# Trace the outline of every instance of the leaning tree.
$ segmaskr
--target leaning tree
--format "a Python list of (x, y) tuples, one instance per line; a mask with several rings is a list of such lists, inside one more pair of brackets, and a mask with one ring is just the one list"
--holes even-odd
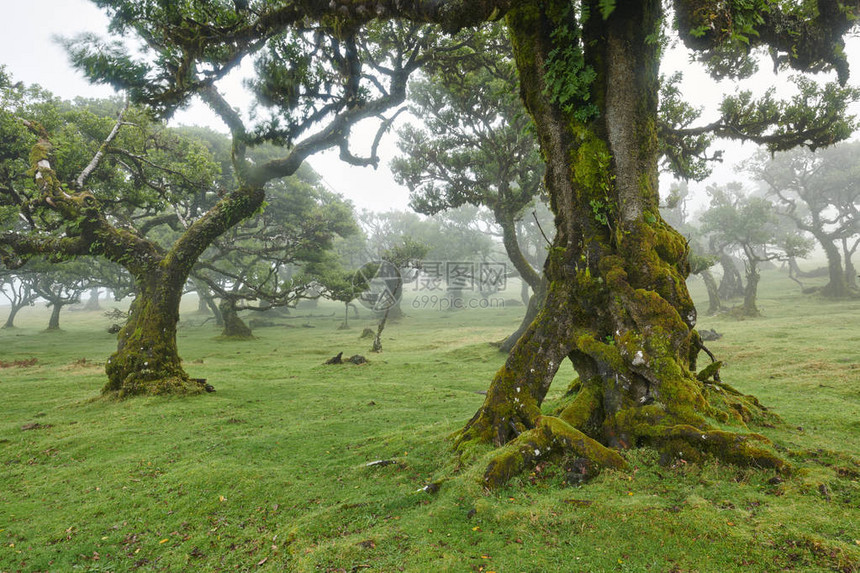
[[(129, 87), (135, 97), (159, 109), (170, 108), (196, 92), (221, 113), (236, 135), (242, 198), (252, 202), (267, 174), (281, 174), (286, 161), (264, 166), (240, 164), (250, 134), (236, 112), (213, 89), (214, 82), (238, 62), (237, 54), (267, 42), (274, 45), (258, 69), (266, 95), (278, 101), (302, 96), (301, 71), (310, 67), (297, 45), (299, 31), (322, 23), (343, 49), (328, 70), (356, 67), (362, 23), (390, 20), (435, 23), (448, 32), (504, 17), (512, 43), (524, 103), (534, 122), (546, 167), (545, 184), (558, 227), (544, 271), (549, 285), (543, 308), (494, 378), (483, 405), (460, 433), (456, 445), (461, 452), (480, 442), (504, 446), (484, 473), (487, 486), (496, 486), (542, 457), (570, 451), (608, 466), (626, 465), (618, 450), (646, 444), (695, 459), (702, 451), (733, 461), (781, 468), (785, 462), (761, 445), (761, 436), (716, 430), (714, 420), (746, 422), (759, 410), (755, 402), (722, 385), (705, 383), (714, 368), (695, 374), (700, 341), (694, 329), (696, 313), (684, 282), (689, 270), (686, 243), (660, 216), (657, 172), (663, 152), (681, 169), (695, 167), (692, 155), (705, 153), (710, 136), (749, 139), (779, 150), (799, 145), (822, 146), (847, 137), (853, 126), (846, 118), (845, 101), (855, 95), (835, 83), (823, 86), (798, 78), (796, 96), (781, 102), (772, 90), (758, 97), (744, 92), (725, 98), (717, 121), (702, 124), (676, 93), (660, 116), (660, 66), (667, 30), (673, 29), (715, 76), (743, 79), (755, 68), (756, 57), (769, 52), (777, 67), (806, 71), (832, 69), (843, 86), (849, 77), (842, 37), (853, 28), (860, 5), (830, 0), (663, 1), (659, 0), (306, 0), (237, 2), (234, 14), (217, 3), (97, 0), (110, 14), (115, 32), (138, 31), (154, 58), (142, 62), (110, 44), (79, 57), (90, 73)], [(558, 415), (545, 415), (540, 407), (563, 359), (570, 359), (579, 374), (578, 391)], [(279, 74), (266, 73), (284, 62), (297, 62)], [(362, 109), (358, 95), (343, 110)]]

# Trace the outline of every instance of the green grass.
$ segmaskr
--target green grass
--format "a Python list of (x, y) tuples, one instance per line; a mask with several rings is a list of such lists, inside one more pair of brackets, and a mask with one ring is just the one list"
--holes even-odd
[[(183, 315), (179, 347), (190, 375), (208, 379), (218, 392), (188, 399), (147, 398), (116, 402), (99, 399), (104, 361), (116, 344), (101, 313), (63, 313), (63, 333), (43, 333), (47, 312), (40, 308), (22, 311), (19, 328), (0, 332), (0, 361), (38, 358), (36, 366), (0, 369), (0, 571), (495, 571), (499, 573), (565, 571), (859, 571), (860, 554), (860, 301), (833, 303), (802, 295), (784, 276), (768, 272), (762, 281), (762, 319), (738, 321), (723, 317), (700, 317), (700, 325), (725, 334), (709, 347), (727, 362), (722, 378), (757, 397), (784, 418), (783, 426), (764, 430), (797, 469), (784, 483), (772, 483), (773, 473), (718, 464), (659, 466), (653, 450), (628, 452), (631, 472), (606, 471), (583, 488), (565, 487), (559, 466), (545, 465), (489, 495), (477, 485), (481, 462), (457, 469), (447, 437), (473, 414), (502, 358), (485, 342), (500, 339), (516, 325), (524, 308), (440, 312), (408, 310), (409, 318), (386, 327), (382, 355), (367, 353), (370, 342), (357, 337), (372, 321), (366, 316), (347, 331), (335, 330), (342, 317), (339, 305), (300, 311), (282, 327), (257, 329), (251, 342), (215, 341), (215, 327), (190, 312)], [(323, 361), (339, 352), (368, 355), (370, 365), (322, 366)], [(557, 400), (574, 374), (566, 364), (548, 398)], [(418, 492), (425, 484), (444, 479), (437, 494)], [(398, 462), (381, 468), (365, 466), (378, 458)], [(694, 281), (693, 294), (704, 308), (704, 290)]]

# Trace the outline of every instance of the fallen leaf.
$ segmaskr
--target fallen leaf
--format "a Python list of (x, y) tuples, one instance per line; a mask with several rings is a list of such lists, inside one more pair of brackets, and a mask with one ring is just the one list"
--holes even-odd
[(166, 538), (158, 542), (161, 544), (163, 544), (167, 542), (169, 540)]
[(268, 557), (265, 557), (257, 563), (258, 568), (260, 566), (261, 566), (267, 561)]

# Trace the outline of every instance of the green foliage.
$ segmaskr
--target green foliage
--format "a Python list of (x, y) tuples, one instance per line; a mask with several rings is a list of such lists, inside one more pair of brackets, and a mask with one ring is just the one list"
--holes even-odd
[(719, 261), (718, 257), (712, 256), (703, 256), (696, 254), (691, 250), (688, 255), (688, 260), (690, 267), (690, 274), (695, 275), (703, 272), (718, 263)]
[(530, 120), (518, 95), (517, 76), (509, 42), (501, 25), (487, 25), (466, 38), (455, 37), (450, 43), (463, 45), (425, 67), (426, 79), (411, 82), (409, 95), (413, 113), (423, 119), (421, 127), (409, 125), (400, 130), (399, 146), (403, 154), (391, 163), (395, 178), (410, 189), (410, 204), (417, 212), (430, 215), (465, 205), (486, 206), (499, 218), (517, 219), (540, 192), (544, 166)]
[(723, 188), (715, 186), (708, 187), (708, 192), (711, 197), (711, 205), (701, 216), (703, 231), (715, 233), (728, 243), (740, 246), (746, 246), (752, 250), (775, 244), (777, 230), (776, 215), (771, 202), (764, 198), (746, 195), (741, 185), (736, 182)]
[[(545, 73), (546, 92), (550, 99), (578, 121), (584, 123), (599, 116), (599, 109), (590, 99), (591, 85), (596, 77), (596, 72), (591, 66), (586, 64), (582, 46), (582, 32), (573, 15), (573, 6), (569, 5), (559, 19), (551, 33), (554, 48), (549, 52)], [(600, 8), (605, 19), (614, 8), (614, 1), (602, 1)]]

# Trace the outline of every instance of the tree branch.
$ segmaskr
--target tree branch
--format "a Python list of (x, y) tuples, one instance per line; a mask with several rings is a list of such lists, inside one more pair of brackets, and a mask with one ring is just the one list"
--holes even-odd
[(94, 156), (86, 167), (82, 171), (75, 181), (76, 189), (82, 189), (87, 179), (98, 166), (108, 147), (117, 136), (123, 123), (123, 118), (130, 104), (127, 97), (123, 108), (120, 112), (117, 120), (113, 128)]

